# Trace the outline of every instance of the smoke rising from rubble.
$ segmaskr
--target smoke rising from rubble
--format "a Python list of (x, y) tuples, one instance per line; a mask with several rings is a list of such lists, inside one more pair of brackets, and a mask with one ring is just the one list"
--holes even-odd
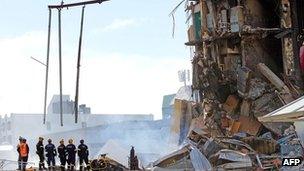
[[(170, 133), (170, 124), (164, 121), (136, 121), (118, 122), (122, 120), (117, 117), (117, 122), (112, 124), (108, 124), (91, 128), (82, 129), (71, 131), (57, 133), (44, 136), (44, 145), (48, 144), (46, 139), (51, 138), (55, 146), (58, 147), (60, 139), (64, 139), (66, 144), (67, 144), (68, 139), (72, 138), (77, 147), (80, 139), (84, 139), (90, 150), (90, 159), (98, 157), (100, 149), (110, 140), (114, 141), (121, 146), (120, 147), (129, 152), (132, 145), (134, 147), (142, 166), (145, 166), (150, 163), (178, 148), (178, 146), (173, 142), (174, 138)], [(35, 146), (38, 140), (38, 136), (32, 136), (20, 135), (26, 138), (30, 148), (29, 162), (34, 162), (36, 167), (38, 164), (38, 157), (36, 154), (36, 148)], [(10, 160), (17, 161), (18, 155), (16, 151), (16, 146), (19, 140), (13, 140), (13, 145), (14, 149), (7, 153), (5, 157), (0, 153), (0, 159), (4, 158)], [(115, 149), (112, 149), (106, 153), (115, 152)], [(59, 159), (56, 157), (56, 163), (59, 164)], [(13, 167), (17, 167), (16, 162)]]

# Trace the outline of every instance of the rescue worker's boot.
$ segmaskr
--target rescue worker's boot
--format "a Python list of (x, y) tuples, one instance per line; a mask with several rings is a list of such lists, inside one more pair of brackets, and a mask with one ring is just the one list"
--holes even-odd
[(47, 170), (46, 166), (45, 168), (45, 163), (42, 163), (42, 168), (45, 170)]
[(42, 165), (43, 164), (39, 163), (39, 170), (42, 170)]

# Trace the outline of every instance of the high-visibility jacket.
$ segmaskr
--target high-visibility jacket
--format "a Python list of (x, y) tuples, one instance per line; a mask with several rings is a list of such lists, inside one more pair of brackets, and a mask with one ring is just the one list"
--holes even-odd
[(29, 152), (29, 148), (27, 144), (25, 143), (21, 143), (19, 147), (20, 147), (20, 156), (23, 157), (27, 157)]

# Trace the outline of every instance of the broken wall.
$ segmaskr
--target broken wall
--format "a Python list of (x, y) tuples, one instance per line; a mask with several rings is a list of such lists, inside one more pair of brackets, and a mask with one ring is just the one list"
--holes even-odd
[[(189, 12), (191, 21), (188, 33), (192, 33), (193, 36), (189, 36), (189, 41), (185, 44), (195, 48), (194, 56), (192, 61), (193, 67), (193, 89), (199, 91), (202, 103), (209, 105), (211, 109), (207, 113), (207, 118), (211, 118), (224, 132), (242, 128), (242, 124), (249, 123), (250, 119), (254, 119), (264, 115), (295, 99), (301, 95), (300, 84), (298, 84), (303, 82), (298, 78), (299, 70), (297, 61), (296, 50), (293, 37), (295, 25), (292, 22), (292, 11), (296, 8), (287, 0), (219, 0), (215, 1), (209, 0), (190, 1), (187, 8)], [(272, 131), (275, 135), (281, 135), (284, 128), (278, 128), (278, 125), (272, 124), (263, 124), (259, 131), (247, 131), (247, 133), (258, 135), (268, 130)], [(235, 97), (236, 101), (230, 98)]]

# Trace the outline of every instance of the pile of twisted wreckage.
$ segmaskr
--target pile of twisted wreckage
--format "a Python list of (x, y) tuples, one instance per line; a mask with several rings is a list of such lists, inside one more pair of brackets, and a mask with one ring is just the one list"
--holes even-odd
[(299, 0), (193, 0), (186, 2), (186, 10), (189, 15), (188, 21), (189, 25), (188, 33), (189, 41), (185, 44), (191, 47), (193, 56), (192, 60), (193, 68), (192, 101), (180, 100), (176, 99), (174, 105), (174, 112), (172, 120), (172, 132), (178, 135), (180, 144), (185, 144), (183, 148), (153, 163), (155, 170), (173, 169), (178, 170), (289, 170), (294, 169), (298, 171), (301, 165), (293, 167), (281, 165), (283, 158), (303, 158), (304, 122), (304, 107), (303, 86), (301, 71), (299, 64), (299, 50), (303, 40), (301, 34), (304, 28), (304, 1)]

